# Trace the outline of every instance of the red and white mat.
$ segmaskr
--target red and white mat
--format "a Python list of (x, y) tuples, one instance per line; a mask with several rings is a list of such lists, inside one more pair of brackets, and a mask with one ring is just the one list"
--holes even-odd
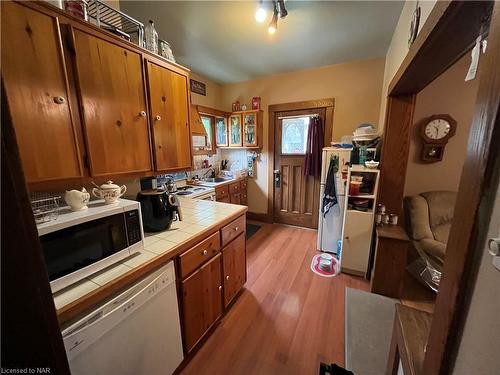
[(320, 253), (313, 256), (311, 264), (311, 270), (315, 273), (321, 276), (326, 277), (333, 277), (337, 275), (340, 270), (340, 266), (338, 260), (333, 256), (327, 253)]

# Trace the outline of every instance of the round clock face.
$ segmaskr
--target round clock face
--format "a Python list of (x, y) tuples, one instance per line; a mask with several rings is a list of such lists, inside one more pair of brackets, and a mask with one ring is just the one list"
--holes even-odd
[(451, 126), (449, 122), (443, 119), (435, 119), (428, 123), (425, 127), (425, 134), (428, 138), (437, 140), (445, 138), (449, 133), (451, 129)]

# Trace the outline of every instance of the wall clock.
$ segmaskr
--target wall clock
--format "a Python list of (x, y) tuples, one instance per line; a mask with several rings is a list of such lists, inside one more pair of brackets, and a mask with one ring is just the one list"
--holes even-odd
[(441, 161), (443, 157), (445, 147), (449, 139), (455, 134), (457, 122), (449, 115), (445, 114), (438, 115), (434, 115), (427, 118), (421, 123), (420, 134), (423, 140), (421, 159), (426, 162), (432, 162)]

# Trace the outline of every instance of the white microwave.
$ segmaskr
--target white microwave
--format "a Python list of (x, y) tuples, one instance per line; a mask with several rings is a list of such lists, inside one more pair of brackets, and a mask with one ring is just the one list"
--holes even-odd
[(139, 202), (121, 199), (116, 203), (107, 206), (102, 199), (88, 203), (88, 210), (73, 212), (67, 207), (62, 208), (57, 219), (37, 226), (39, 236), (44, 256), (52, 292), (56, 292), (130, 256), (144, 247), (144, 236), (140, 206)]

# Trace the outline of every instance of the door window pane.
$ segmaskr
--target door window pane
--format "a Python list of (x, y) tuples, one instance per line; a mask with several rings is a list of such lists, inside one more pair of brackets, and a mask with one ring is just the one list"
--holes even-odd
[(284, 154), (305, 154), (310, 117), (306, 117), (290, 118), (286, 118), (282, 119), (282, 130), (281, 153)]

